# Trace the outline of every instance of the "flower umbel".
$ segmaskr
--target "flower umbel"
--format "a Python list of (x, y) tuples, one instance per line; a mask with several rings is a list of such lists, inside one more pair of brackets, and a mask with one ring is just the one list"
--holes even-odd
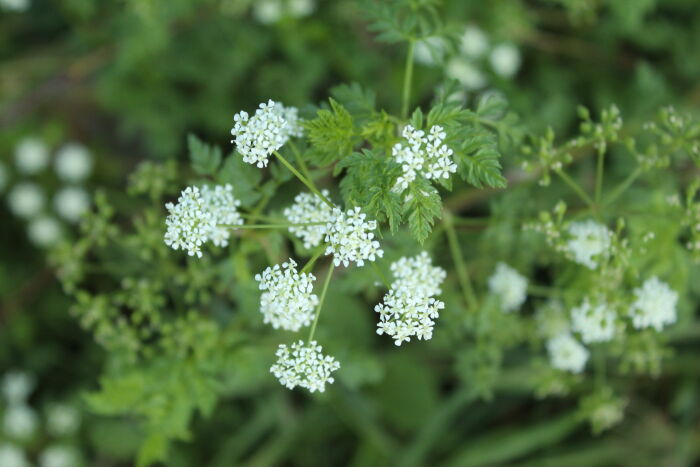
[(511, 312), (517, 310), (525, 302), (527, 295), (527, 287), (528, 283), (527, 279), (505, 263), (499, 262), (494, 273), (489, 279), (488, 283), (490, 291), (494, 294), (498, 296), (502, 311), (507, 312)]
[(236, 138), (230, 142), (237, 144), (237, 150), (242, 154), (244, 162), (256, 165), (260, 168), (267, 166), (269, 156), (279, 149), (288, 141), (291, 136), (300, 136), (303, 132), (298, 117), (298, 112), (296, 108), (286, 108), (281, 104), (270, 100), (266, 103), (261, 103), (252, 118), (244, 110), (234, 116), (234, 125), (230, 133)]
[(416, 130), (411, 124), (403, 128), (402, 136), (406, 139), (406, 144), (397, 142), (392, 149), (392, 155), (401, 166), (403, 173), (397, 180), (394, 190), (400, 193), (407, 189), (412, 182), (419, 176), (428, 179), (449, 179), (451, 173), (455, 173), (457, 168), (452, 159), (453, 152), (444, 142), (446, 134), (443, 128), (437, 125), (430, 128), (428, 135), (423, 130)]
[(642, 286), (635, 289), (634, 292), (636, 298), (630, 310), (633, 326), (637, 329), (641, 329), (651, 327), (659, 331), (666, 325), (674, 323), (677, 318), (676, 307), (678, 299), (678, 294), (674, 291), (665, 283), (661, 281), (656, 277), (652, 277), (644, 282)]
[(547, 348), (552, 366), (557, 369), (574, 373), (580, 373), (582, 372), (589, 357), (589, 353), (587, 349), (568, 333), (564, 333), (552, 338), (547, 341)]
[(293, 389), (297, 386), (305, 388), (312, 392), (324, 392), (326, 383), (331, 384), (335, 381), (331, 374), (341, 366), (334, 357), (322, 355), (322, 347), (316, 341), (312, 341), (307, 344), (300, 340), (289, 347), (285, 344), (280, 345), (276, 353), (279, 360), (269, 369), (287, 389)]
[(334, 254), (333, 262), (338, 267), (341, 263), (347, 267), (350, 262), (354, 262), (359, 266), (364, 266), (364, 260), (375, 261), (377, 257), (383, 257), (383, 251), (371, 231), (376, 229), (377, 225), (375, 220), (365, 221), (366, 214), (362, 213), (358, 206), (345, 212), (338, 208), (332, 210), (331, 217), (326, 227), (327, 231), (325, 241), (329, 244), (326, 250), (325, 255)]
[(605, 304), (593, 305), (586, 299), (580, 306), (571, 310), (572, 329), (580, 334), (584, 343), (589, 343), (610, 341), (615, 335), (615, 314)]
[[(296, 196), (292, 205), (284, 209), (283, 214), (288, 221), (293, 224), (299, 224), (323, 222), (327, 223), (332, 215), (332, 208), (316, 195), (311, 193), (303, 192)], [(305, 248), (312, 248), (320, 245), (327, 233), (328, 228), (327, 224), (319, 225), (289, 227), (289, 232), (302, 239)], [(322, 190), (322, 194), (326, 197), (330, 197), (328, 190)]]
[(269, 323), (276, 329), (280, 328), (291, 331), (297, 331), (302, 327), (308, 326), (312, 321), (315, 307), (319, 301), (317, 296), (312, 293), (315, 276), (311, 274), (297, 272), (295, 261), (291, 259), (281, 265), (266, 268), (262, 274), (255, 275), (255, 280), (259, 282), (259, 289), (265, 291), (261, 297), (261, 311), (264, 317), (264, 323)]
[(604, 225), (588, 219), (587, 221), (575, 222), (569, 226), (568, 231), (572, 238), (567, 242), (566, 246), (568, 251), (572, 256), (574, 261), (587, 267), (593, 270), (597, 268), (598, 262), (595, 258), (607, 257), (612, 241), (612, 232)]
[(233, 187), (229, 184), (225, 185), (218, 185), (211, 188), (205, 185), (201, 190), (201, 195), (205, 208), (210, 216), (210, 223), (207, 235), (214, 245), (224, 247), (228, 245), (228, 241), (230, 237), (230, 226), (242, 225), (244, 222), (237, 209), (241, 202), (233, 197)]

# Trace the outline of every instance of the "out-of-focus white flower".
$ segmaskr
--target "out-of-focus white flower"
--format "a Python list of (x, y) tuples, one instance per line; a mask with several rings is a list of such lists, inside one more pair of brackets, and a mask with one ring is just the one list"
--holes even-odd
[(208, 239), (216, 246), (227, 247), (230, 236), (230, 226), (243, 225), (244, 221), (237, 209), (241, 202), (235, 198), (233, 194), (233, 187), (229, 184), (225, 185), (217, 185), (212, 188), (206, 185), (201, 188), (201, 196), (204, 203), (204, 208), (208, 212), (210, 222), (207, 234)]
[(447, 48), (447, 44), (443, 38), (434, 36), (416, 42), (414, 52), (414, 61), (427, 66), (434, 66), (442, 62), (444, 56)]
[(500, 262), (497, 265), (495, 272), (489, 279), (488, 283), (490, 291), (498, 297), (502, 311), (507, 312), (511, 312), (517, 310), (525, 302), (527, 295), (527, 287), (528, 283), (527, 279), (505, 263)]
[[(300, 193), (296, 196), (292, 205), (284, 209), (283, 214), (288, 221), (293, 224), (313, 223), (322, 222), (326, 223), (321, 225), (289, 227), (288, 231), (302, 239), (305, 248), (310, 248), (318, 246), (323, 241), (327, 231), (327, 224), (332, 215), (332, 208), (319, 197), (312, 193)], [(330, 196), (328, 190), (322, 190), (322, 194), (327, 198)]]
[(395, 345), (399, 346), (405, 341), (409, 341), (413, 335), (420, 340), (431, 340), (435, 321), (439, 315), (439, 310), (444, 309), (444, 303), (432, 297), (413, 293), (409, 290), (403, 288), (399, 289), (392, 289), (384, 296), (383, 303), (375, 305), (375, 312), (379, 313), (380, 319), (377, 325), (377, 334), (381, 335), (385, 333), (393, 338)]
[(54, 207), (59, 216), (69, 222), (74, 223), (78, 221), (84, 213), (88, 211), (90, 207), (90, 197), (86, 191), (80, 187), (70, 187), (61, 188), (54, 196)]
[(42, 452), (39, 459), (39, 467), (75, 467), (80, 464), (80, 455), (73, 447), (62, 445), (51, 445)]
[(567, 251), (572, 255), (574, 261), (587, 267), (593, 270), (598, 267), (598, 260), (608, 256), (612, 241), (612, 232), (604, 225), (588, 219), (587, 221), (575, 222), (568, 227), (568, 232), (571, 237), (566, 244)]
[(552, 366), (557, 369), (574, 373), (580, 373), (582, 372), (589, 357), (589, 353), (587, 349), (568, 333), (564, 333), (557, 336), (547, 341), (547, 348)]
[(34, 410), (28, 406), (23, 404), (9, 405), (5, 412), (3, 422), (3, 428), (4, 432), (8, 437), (19, 440), (26, 440), (32, 437), (36, 430), (38, 425), (38, 418)]
[(43, 248), (51, 247), (61, 240), (63, 233), (61, 225), (55, 218), (48, 216), (41, 216), (32, 220), (31, 220), (28, 226), (28, 236), (32, 243), (38, 247)]
[(278, 360), (272, 366), (270, 370), (281, 384), (292, 390), (297, 386), (305, 388), (312, 392), (324, 392), (326, 383), (331, 384), (335, 381), (331, 374), (341, 366), (332, 356), (323, 356), (321, 347), (316, 341), (312, 341), (307, 344), (302, 341), (298, 341), (290, 346), (280, 345), (276, 353)]
[(93, 161), (90, 153), (87, 148), (80, 144), (74, 143), (70, 143), (63, 146), (57, 153), (54, 164), (57, 175), (63, 180), (67, 182), (80, 182), (87, 178), (91, 173)]
[(395, 279), (391, 286), (392, 289), (405, 289), (414, 295), (433, 296), (441, 294), (440, 286), (446, 277), (446, 271), (442, 268), (438, 266), (432, 266), (432, 260), (427, 252), (423, 251), (418, 255), (414, 257), (403, 257), (391, 264), (391, 271)]
[(470, 25), (465, 28), (460, 40), (460, 49), (465, 55), (471, 58), (478, 58), (484, 55), (489, 46), (489, 40), (485, 33), (479, 28), (473, 25)]
[(257, 0), (253, 5), (252, 13), (254, 18), (259, 22), (263, 24), (271, 24), (280, 20), (283, 14), (282, 4), (280, 0)]
[(572, 309), (571, 314), (573, 331), (578, 332), (581, 336), (584, 343), (604, 342), (609, 341), (614, 338), (616, 330), (615, 323), (615, 314), (604, 304), (592, 305), (586, 300), (578, 307)]
[(49, 150), (45, 143), (38, 139), (34, 138), (24, 138), (17, 146), (15, 150), (15, 163), (19, 172), (26, 174), (34, 174), (44, 169), (48, 165), (49, 159)]
[(329, 244), (324, 254), (334, 256), (333, 262), (338, 267), (341, 263), (347, 267), (350, 262), (354, 262), (359, 266), (364, 266), (364, 260), (375, 261), (377, 257), (383, 257), (383, 251), (371, 231), (375, 230), (377, 226), (375, 219), (366, 221), (366, 214), (362, 213), (358, 206), (345, 212), (338, 208), (333, 209), (327, 228), (325, 241)]
[(509, 78), (515, 75), (519, 69), (521, 64), (521, 53), (515, 45), (506, 43), (507, 44), (500, 44), (492, 49), (489, 59), (494, 72), (500, 76), (505, 78)]
[(8, 182), (9, 176), (7, 169), (0, 161), (0, 192), (2, 192), (5, 188)]
[(2, 381), (2, 393), (8, 404), (13, 405), (21, 404), (25, 403), (35, 386), (35, 380), (33, 376), (23, 371), (12, 371), (5, 374)]
[(298, 116), (298, 109), (291, 107), (286, 107), (269, 99), (268, 103), (261, 103), (253, 116), (249, 116), (247, 112), (242, 111), (234, 116), (234, 125), (231, 132), (235, 139), (230, 141), (235, 144), (239, 153), (243, 156), (243, 160), (248, 163), (257, 165), (258, 168), (266, 167), (268, 163), (268, 157), (280, 148), (293, 136), (297, 137), (302, 135), (303, 131)]
[(47, 429), (49, 433), (57, 437), (61, 437), (73, 435), (79, 429), (81, 421), (80, 414), (77, 409), (71, 406), (63, 404), (57, 404), (47, 408)]
[(298, 18), (307, 16), (311, 14), (315, 9), (316, 5), (314, 0), (289, 0), (288, 6), (290, 11), (291, 15)]
[(266, 268), (262, 274), (255, 275), (255, 280), (259, 282), (259, 289), (265, 291), (261, 297), (261, 311), (264, 317), (264, 323), (269, 323), (276, 329), (280, 328), (291, 331), (297, 331), (301, 328), (310, 325), (314, 315), (314, 310), (319, 302), (318, 297), (312, 293), (315, 276), (311, 274), (297, 272), (295, 260), (290, 259), (281, 266), (277, 265)]
[(412, 182), (418, 177), (423, 177), (427, 179), (448, 179), (451, 173), (455, 173), (457, 168), (452, 158), (453, 152), (444, 142), (446, 134), (441, 126), (432, 126), (427, 134), (421, 130), (416, 130), (412, 125), (408, 125), (401, 131), (405, 142), (396, 143), (392, 149), (392, 156), (401, 165), (403, 173), (397, 180), (394, 190), (400, 193), (407, 189)]
[(11, 211), (19, 217), (27, 219), (31, 218), (39, 214), (43, 209), (45, 202), (45, 197), (41, 188), (36, 184), (29, 182), (24, 182), (16, 185), (12, 188), (8, 195), (8, 205)]
[(170, 212), (166, 219), (167, 229), (164, 238), (166, 244), (175, 250), (182, 249), (187, 251), (190, 256), (202, 256), (201, 247), (204, 242), (211, 241), (218, 246), (227, 246), (230, 235), (229, 230), (232, 226), (243, 225), (243, 220), (236, 208), (241, 204), (233, 195), (233, 189), (231, 185), (217, 185), (213, 188), (204, 185), (201, 190), (197, 187), (188, 187), (182, 191), (177, 204), (168, 203), (164, 206)]
[(468, 90), (473, 91), (483, 88), (487, 84), (487, 80), (482, 71), (471, 62), (463, 57), (454, 57), (448, 61), (445, 71), (447, 76), (458, 81)]
[(634, 292), (636, 299), (633, 303), (630, 309), (630, 315), (632, 319), (633, 326), (637, 329), (641, 329), (651, 327), (659, 331), (666, 325), (672, 324), (676, 321), (677, 317), (676, 307), (678, 299), (678, 294), (674, 291), (665, 283), (659, 280), (658, 277), (652, 277), (644, 282), (642, 286), (635, 289)]
[(17, 446), (7, 443), (0, 444), (0, 466), (5, 467), (30, 467), (30, 464), (24, 452)]

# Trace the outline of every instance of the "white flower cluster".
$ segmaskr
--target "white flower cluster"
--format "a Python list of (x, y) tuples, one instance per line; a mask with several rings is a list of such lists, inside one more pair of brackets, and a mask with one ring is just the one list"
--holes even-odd
[(36, 138), (29, 137), (22, 140), (15, 149), (15, 164), (19, 172), (29, 175), (34, 174), (46, 168), (49, 162), (49, 149), (44, 142)]
[[(332, 208), (319, 197), (313, 193), (303, 192), (296, 196), (292, 205), (284, 209), (283, 214), (288, 221), (293, 224), (312, 223), (323, 222), (324, 224), (312, 226), (305, 226), (289, 227), (288, 231), (302, 239), (305, 248), (310, 248), (318, 246), (324, 239), (328, 228), (327, 224), (332, 215)], [(327, 198), (330, 196), (328, 190), (322, 190), (322, 194)]]
[(6, 443), (0, 445), (0, 465), (4, 467), (28, 467), (31, 465), (25, 454), (21, 448), (12, 444)]
[(74, 467), (80, 464), (80, 455), (73, 447), (59, 444), (49, 446), (42, 451), (39, 461), (39, 467)]
[(279, 103), (270, 100), (266, 103), (261, 103), (252, 118), (244, 110), (234, 116), (234, 125), (231, 132), (235, 139), (230, 141), (236, 144), (238, 152), (241, 153), (245, 162), (256, 165), (260, 168), (268, 166), (268, 157), (280, 148), (293, 136), (297, 137), (302, 135), (303, 131), (298, 116), (298, 110), (292, 107), (288, 108)]
[(266, 291), (262, 294), (260, 310), (264, 317), (264, 323), (269, 323), (276, 329), (280, 328), (295, 332), (311, 323), (314, 315), (314, 309), (319, 303), (318, 297), (312, 293), (315, 276), (311, 274), (297, 272), (296, 268), (297, 264), (294, 260), (290, 259), (284, 264), (266, 268), (262, 274), (255, 275), (255, 280), (259, 282), (259, 289)]
[(26, 373), (20, 372), (9, 372), (4, 376), (2, 384), (2, 392), (7, 405), (4, 414), (2, 424), (3, 431), (6, 436), (16, 440), (25, 441), (31, 438), (36, 431), (39, 424), (38, 418), (35, 412), (28, 404), (28, 399), (34, 387), (34, 379)]
[(597, 259), (604, 258), (609, 254), (609, 250), (612, 242), (612, 232), (604, 225), (588, 219), (587, 221), (575, 222), (569, 226), (568, 232), (571, 237), (566, 244), (566, 249), (572, 256), (574, 261), (587, 267), (593, 270), (598, 267), (598, 263)]
[(182, 191), (177, 204), (167, 203), (165, 206), (169, 213), (166, 222), (167, 229), (164, 238), (165, 244), (176, 250), (182, 249), (187, 251), (190, 256), (202, 256), (201, 247), (204, 242), (211, 241), (218, 246), (227, 246), (230, 234), (226, 226), (243, 225), (243, 220), (237, 210), (240, 202), (234, 198), (231, 184), (215, 186), (213, 189), (205, 185), (201, 190), (195, 187), (188, 187)]
[(400, 346), (404, 341), (408, 342), (414, 336), (421, 340), (431, 339), (435, 322), (439, 315), (439, 310), (444, 309), (444, 303), (433, 297), (441, 293), (440, 285), (446, 276), (446, 272), (441, 267), (433, 267), (431, 260), (426, 251), (412, 258), (402, 258), (391, 265), (391, 269), (395, 279), (388, 294), (384, 296), (383, 303), (375, 305), (375, 312), (379, 313), (379, 321), (377, 325), (377, 334), (381, 335), (386, 334), (393, 338), (395, 345)]
[(333, 262), (338, 267), (341, 263), (347, 267), (350, 262), (354, 262), (359, 266), (364, 266), (364, 260), (375, 261), (377, 257), (383, 257), (383, 251), (371, 231), (376, 229), (377, 225), (375, 220), (366, 221), (366, 214), (362, 213), (358, 206), (345, 212), (338, 208), (334, 208), (326, 228), (327, 230), (325, 240), (328, 244), (325, 255), (334, 254)]
[(396, 143), (392, 149), (392, 155), (402, 167), (403, 174), (398, 178), (394, 189), (400, 193), (407, 189), (410, 184), (419, 176), (429, 179), (448, 179), (451, 173), (456, 172), (457, 167), (452, 159), (453, 151), (444, 144), (446, 134), (442, 127), (436, 125), (431, 127), (428, 134), (421, 130), (416, 129), (408, 124), (403, 130), (402, 135), (406, 140), (406, 144)]
[(511, 312), (517, 310), (526, 301), (528, 283), (527, 278), (518, 273), (515, 269), (511, 268), (506, 264), (501, 262), (497, 264), (495, 272), (488, 280), (489, 290), (498, 297), (501, 308), (503, 312)]
[(555, 368), (564, 371), (568, 371), (572, 373), (580, 373), (582, 372), (589, 357), (589, 351), (573, 337), (568, 333), (563, 333), (548, 340), (546, 344), (550, 359), (550, 363)]
[(678, 299), (678, 294), (674, 291), (665, 283), (661, 281), (656, 277), (652, 277), (644, 282), (642, 286), (635, 289), (634, 292), (636, 299), (633, 303), (630, 310), (633, 326), (637, 329), (641, 329), (651, 327), (659, 331), (666, 325), (674, 323), (677, 318), (676, 307)]
[(615, 313), (604, 304), (592, 305), (587, 299), (579, 306), (571, 309), (572, 329), (580, 334), (584, 343), (605, 342), (613, 339), (616, 331), (615, 320)]
[(67, 182), (81, 182), (91, 174), (93, 161), (88, 149), (82, 145), (77, 143), (68, 143), (59, 150), (56, 155), (56, 159), (54, 164), (56, 172), (60, 178)]
[(270, 369), (271, 373), (285, 386), (289, 389), (293, 389), (297, 386), (305, 388), (312, 392), (324, 392), (326, 383), (331, 384), (335, 381), (331, 374), (341, 366), (332, 356), (323, 356), (321, 347), (316, 341), (312, 341), (307, 344), (302, 341), (298, 341), (290, 346), (280, 345), (276, 353), (277, 361)]
[(298, 18), (307, 16), (313, 12), (316, 6), (314, 0), (289, 0), (285, 2), (282, 0), (258, 0), (252, 4), (252, 13), (254, 18), (259, 22), (263, 24), (270, 24), (275, 23), (286, 16), (294, 18)]

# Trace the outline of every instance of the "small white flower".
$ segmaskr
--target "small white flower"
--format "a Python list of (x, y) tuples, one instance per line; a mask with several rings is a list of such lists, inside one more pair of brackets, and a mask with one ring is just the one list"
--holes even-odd
[(54, 164), (57, 175), (63, 180), (67, 182), (80, 182), (87, 178), (91, 173), (93, 160), (90, 153), (87, 148), (80, 144), (74, 143), (69, 143), (62, 147), (57, 153)]
[(291, 136), (301, 136), (303, 132), (296, 108), (286, 108), (281, 104), (270, 100), (266, 103), (261, 103), (253, 116), (249, 116), (247, 112), (242, 111), (234, 116), (234, 125), (231, 132), (235, 139), (230, 141), (236, 144), (238, 152), (242, 155), (245, 162), (256, 165), (260, 168), (268, 166), (268, 157), (284, 145)]
[(15, 405), (25, 403), (35, 386), (35, 380), (33, 376), (23, 371), (12, 371), (5, 374), (2, 381), (2, 394), (9, 405)]
[(201, 247), (204, 242), (211, 241), (217, 246), (227, 247), (230, 236), (229, 226), (243, 225), (243, 220), (237, 210), (240, 203), (233, 195), (233, 187), (228, 184), (213, 187), (204, 186), (201, 190), (197, 187), (188, 187), (182, 191), (177, 204), (168, 203), (164, 206), (169, 212), (166, 222), (167, 229), (164, 238), (166, 244), (175, 250), (182, 249), (187, 251), (190, 256), (202, 256)]
[(282, 5), (280, 0), (258, 0), (253, 5), (252, 14), (257, 21), (262, 24), (271, 24), (277, 22), (282, 17), (283, 11)]
[(57, 213), (64, 219), (69, 222), (74, 223), (78, 221), (83, 214), (89, 210), (90, 206), (90, 197), (84, 189), (79, 187), (66, 187), (59, 190), (54, 197), (54, 206)]
[(608, 308), (605, 304), (601, 304), (593, 306), (586, 299), (580, 306), (571, 310), (572, 329), (580, 334), (584, 344), (609, 341), (614, 338), (616, 330), (615, 323), (615, 313)]
[(206, 185), (202, 187), (200, 192), (204, 207), (208, 213), (210, 222), (206, 236), (211, 240), (214, 245), (222, 247), (227, 247), (230, 236), (230, 226), (243, 225), (244, 221), (237, 209), (241, 202), (235, 198), (233, 194), (233, 187), (229, 184), (225, 185), (217, 185), (212, 188)]
[(265, 269), (262, 274), (257, 274), (254, 279), (259, 282), (259, 289), (265, 291), (261, 297), (261, 312), (264, 317), (264, 323), (269, 323), (276, 329), (280, 328), (291, 331), (297, 331), (301, 328), (310, 325), (314, 316), (314, 310), (319, 302), (318, 297), (312, 293), (315, 276), (309, 273), (299, 273), (296, 268), (297, 264), (291, 259), (281, 265), (276, 265)]
[(0, 466), (5, 467), (30, 467), (30, 464), (24, 452), (17, 446), (7, 443), (0, 444)]
[(416, 130), (412, 125), (407, 125), (403, 130), (402, 135), (406, 143), (396, 143), (392, 149), (392, 156), (401, 165), (403, 173), (397, 180), (394, 190), (400, 193), (407, 189), (412, 182), (418, 177), (423, 177), (427, 179), (450, 179), (450, 174), (456, 172), (457, 167), (452, 158), (453, 152), (444, 142), (446, 134), (443, 128), (439, 126), (431, 127), (428, 134), (421, 130)]
[(28, 237), (37, 247), (46, 248), (53, 246), (63, 237), (63, 231), (61, 225), (55, 218), (48, 216), (41, 216), (30, 221), (28, 228)]
[(80, 413), (74, 407), (63, 404), (58, 404), (50, 407), (47, 411), (47, 430), (53, 435), (58, 437), (69, 436), (77, 432), (80, 426)]
[(341, 263), (347, 267), (350, 262), (354, 262), (359, 266), (364, 266), (364, 260), (375, 261), (377, 257), (383, 257), (383, 251), (371, 231), (376, 229), (377, 225), (375, 220), (365, 221), (366, 214), (362, 213), (358, 206), (345, 212), (338, 208), (332, 210), (331, 217), (327, 226), (327, 232), (325, 240), (328, 244), (325, 255), (334, 254), (333, 262), (338, 267)]
[(0, 193), (4, 190), (7, 185), (7, 184), (9, 177), (8, 172), (5, 166), (0, 161)]
[(420, 340), (431, 340), (435, 321), (439, 315), (439, 310), (444, 309), (444, 303), (432, 297), (414, 293), (404, 288), (392, 289), (384, 297), (383, 302), (375, 306), (375, 312), (379, 313), (380, 319), (377, 325), (377, 334), (382, 335), (386, 333), (394, 339), (395, 345), (400, 346), (404, 341), (408, 342), (413, 335)]
[(415, 62), (428, 66), (434, 66), (441, 62), (446, 51), (447, 47), (445, 40), (441, 37), (434, 36), (415, 42), (414, 57)]
[(276, 353), (279, 360), (269, 369), (280, 382), (280, 383), (289, 389), (293, 389), (297, 386), (305, 388), (312, 392), (324, 392), (326, 383), (331, 384), (335, 381), (331, 374), (341, 366), (332, 356), (323, 356), (321, 347), (316, 341), (312, 341), (307, 344), (302, 341), (298, 341), (290, 346), (280, 345)]
[(557, 369), (577, 374), (582, 372), (589, 357), (589, 353), (587, 349), (568, 333), (564, 333), (557, 336), (547, 341), (547, 348), (552, 366)]
[(418, 255), (414, 257), (403, 257), (391, 264), (391, 271), (395, 279), (391, 286), (392, 289), (399, 289), (403, 288), (410, 291), (415, 295), (434, 296), (441, 294), (440, 286), (446, 277), (446, 271), (442, 268), (438, 266), (432, 266), (432, 260), (427, 252), (423, 251)]
[(38, 418), (34, 410), (28, 406), (22, 404), (8, 406), (4, 414), (3, 425), (4, 433), (11, 438), (21, 440), (26, 440), (32, 437), (36, 430), (38, 425)]
[(521, 63), (521, 57), (520, 52), (517, 47), (512, 44), (501, 44), (493, 48), (489, 58), (491, 65), (495, 73), (504, 78), (509, 78), (515, 75), (520, 67)]
[(572, 255), (574, 261), (587, 267), (593, 270), (598, 267), (598, 263), (597, 259), (604, 258), (608, 256), (612, 241), (612, 232), (604, 225), (588, 219), (587, 221), (575, 222), (570, 225), (568, 229), (568, 234), (572, 237), (566, 244), (567, 251)]
[(48, 148), (41, 140), (34, 138), (24, 138), (18, 145), (15, 150), (15, 163), (19, 172), (26, 174), (33, 174), (42, 170), (48, 165), (49, 159), (49, 152)]
[(659, 331), (666, 325), (672, 324), (676, 321), (677, 317), (676, 307), (678, 299), (678, 294), (674, 291), (665, 283), (659, 280), (658, 277), (652, 277), (644, 282), (642, 286), (635, 289), (634, 292), (636, 299), (632, 305), (630, 311), (630, 315), (632, 319), (633, 325), (636, 329), (641, 329), (651, 327)]
[(77, 451), (73, 448), (69, 446), (59, 445), (51, 445), (42, 452), (39, 459), (39, 467), (74, 467), (80, 463), (80, 457)]
[(462, 57), (454, 57), (448, 61), (445, 70), (447, 76), (458, 81), (469, 91), (474, 91), (483, 88), (487, 83), (486, 77), (483, 72), (468, 60)]
[(36, 184), (28, 182), (23, 182), (14, 186), (8, 195), (8, 204), (11, 211), (19, 217), (27, 219), (31, 218), (39, 214), (43, 209), (45, 202), (44, 194), (41, 188)]
[[(327, 223), (332, 216), (332, 208), (319, 197), (312, 193), (300, 193), (296, 196), (292, 205), (284, 209), (283, 214), (288, 221), (293, 224), (312, 223), (322, 222)], [(302, 239), (305, 248), (311, 248), (320, 245), (327, 233), (327, 224), (321, 224), (323, 225), (309, 226), (289, 227), (288, 231)], [(328, 190), (322, 190), (322, 194), (328, 199), (329, 194)]]
[(289, 4), (288, 4), (291, 15), (298, 18), (303, 17), (310, 15), (314, 11), (316, 6), (314, 0), (289, 0)]
[(497, 264), (495, 272), (488, 280), (489, 290), (498, 297), (503, 312), (511, 312), (519, 309), (526, 299), (527, 295), (527, 287), (528, 283), (527, 278), (518, 273), (515, 269), (511, 268), (506, 264), (501, 262)]
[(489, 46), (489, 40), (485, 33), (479, 28), (473, 25), (470, 25), (465, 28), (460, 40), (460, 50), (466, 55), (471, 58), (478, 58), (484, 55)]

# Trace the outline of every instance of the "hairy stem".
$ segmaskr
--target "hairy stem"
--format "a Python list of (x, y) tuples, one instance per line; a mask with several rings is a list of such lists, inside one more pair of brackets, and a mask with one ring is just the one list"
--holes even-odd
[(329, 206), (334, 209), (335, 205), (324, 196), (315, 186), (310, 180), (305, 177), (290, 163), (277, 151), (275, 151), (274, 154), (280, 161), (284, 165), (305, 185), (315, 194)]
[(323, 285), (317, 308), (316, 314), (308, 337), (307, 343), (313, 340), (319, 318), (325, 299), (326, 294), (335, 266), (331, 260), (329, 269)]
[(408, 117), (412, 81), (413, 75), (415, 40), (411, 39), (409, 43), (406, 61), (404, 79), (403, 85), (402, 106), (401, 115), (404, 120)]
[(466, 264), (464, 262), (461, 249), (456, 234), (452, 218), (452, 214), (448, 211), (443, 211), (443, 223), (447, 237), (451, 253), (456, 269), (461, 288), (468, 306), (473, 311), (478, 310), (478, 302), (471, 281)]

